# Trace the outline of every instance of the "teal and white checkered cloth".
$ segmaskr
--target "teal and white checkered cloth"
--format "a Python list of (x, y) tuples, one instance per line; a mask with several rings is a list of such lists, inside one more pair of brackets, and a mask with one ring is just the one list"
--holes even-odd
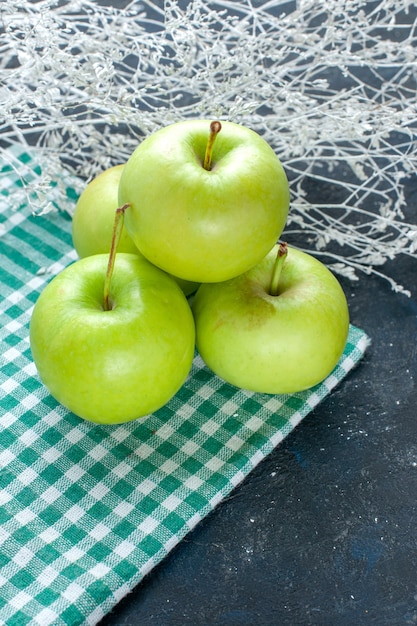
[[(352, 326), (344, 355), (333, 373), (322, 384), (304, 393), (281, 396), (267, 396), (239, 390), (217, 379), (196, 356), (190, 377), (176, 396), (156, 414), (126, 425), (102, 426), (83, 421), (59, 406), (39, 381), (30, 353), (28, 326), (33, 305), (51, 276), (75, 259), (71, 238), (70, 220), (62, 212), (35, 218), (26, 205), (13, 212), (7, 200), (20, 183), (10, 166), (0, 166), (0, 409), (0, 623), (9, 626), (95, 624), (155, 566), (194, 526), (229, 494), (343, 378), (362, 357), (369, 340), (363, 331)], [(26, 153), (19, 154), (20, 162), (30, 163), (32, 158)]]

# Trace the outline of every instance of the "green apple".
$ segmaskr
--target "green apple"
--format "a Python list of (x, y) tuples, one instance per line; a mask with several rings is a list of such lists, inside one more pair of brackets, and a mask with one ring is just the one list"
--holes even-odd
[(104, 296), (109, 254), (95, 255), (77, 261), (58, 274), (45, 288), (35, 304), (30, 325), (30, 345), (39, 376), (54, 398), (81, 418), (104, 424), (120, 423), (142, 417), (159, 409), (175, 394), (185, 381), (191, 367), (195, 345), (195, 327), (189, 303), (177, 283), (169, 276), (138, 255), (123, 253), (117, 255), (110, 283), (106, 308)]
[(228, 279), (242, 273), (260, 261), (275, 244), (285, 226), (289, 205), (289, 186), (283, 167), (270, 145), (259, 135), (247, 127), (229, 122), (210, 122), (206, 120), (189, 120), (173, 124), (159, 130), (144, 140), (136, 149), (126, 163), (119, 185), (119, 205), (128, 204), (130, 208), (126, 213), (125, 224), (130, 235), (145, 257), (157, 266), (178, 277), (197, 282), (216, 282)]
[[(75, 209), (72, 222), (72, 235), (74, 247), (79, 257), (83, 258), (91, 255), (109, 252), (111, 241), (116, 210), (118, 206), (118, 190), (124, 164), (120, 164), (103, 171), (88, 184), (78, 199)], [(120, 252), (141, 254), (125, 228), (121, 234), (118, 248)], [(187, 296), (196, 291), (198, 283), (175, 278)]]
[[(119, 164), (102, 172), (87, 184), (77, 201), (72, 221), (72, 236), (74, 248), (81, 259), (91, 255), (109, 253), (116, 210), (118, 206), (118, 188), (124, 164)], [(138, 249), (125, 229), (119, 241), (118, 252), (138, 253)]]
[(219, 377), (240, 388), (271, 394), (300, 392), (319, 383), (331, 373), (341, 356), (345, 347), (349, 326), (349, 316), (346, 298), (338, 281), (326, 266), (309, 254), (282, 245), (275, 246), (259, 264), (239, 277), (221, 283), (200, 285), (192, 305), (196, 326), (196, 345), (204, 361)]

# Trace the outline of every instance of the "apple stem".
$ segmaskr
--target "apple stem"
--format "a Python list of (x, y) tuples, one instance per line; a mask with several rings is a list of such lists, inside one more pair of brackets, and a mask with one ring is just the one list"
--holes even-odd
[(210, 125), (210, 132), (207, 143), (203, 165), (203, 168), (208, 171), (212, 170), (211, 169), (212, 153), (215, 140), (222, 127), (220, 121), (212, 121)]
[(110, 300), (110, 285), (113, 273), (117, 249), (122, 232), (124, 221), (124, 215), (126, 210), (130, 204), (126, 204), (116, 209), (111, 243), (108, 264), (104, 284), (104, 300), (103, 307), (106, 312), (112, 310), (112, 304)]
[(279, 296), (279, 282), (283, 266), (288, 253), (288, 247), (286, 242), (279, 244), (277, 256), (274, 264), (269, 292), (271, 296)]

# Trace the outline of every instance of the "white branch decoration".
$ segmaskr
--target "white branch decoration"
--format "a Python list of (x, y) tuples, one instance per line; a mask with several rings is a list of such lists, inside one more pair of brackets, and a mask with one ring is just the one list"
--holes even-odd
[[(113, 164), (125, 162), (143, 136), (180, 119), (198, 117), (227, 119), (245, 124), (260, 133), (273, 147), (288, 173), (292, 194), (290, 217), (284, 234), (289, 243), (301, 241), (314, 254), (326, 256), (334, 270), (356, 280), (358, 271), (383, 275), (377, 268), (400, 254), (417, 257), (417, 213), (407, 189), (416, 188), (417, 74), (416, 8), (411, 1), (383, 0), (301, 0), (295, 1), (273, 0), (182, 0), (124, 2), (124, 8), (107, 7), (91, 0), (2, 0), (0, 10), (0, 153), (3, 164), (16, 168), (22, 180), (22, 193), (35, 212), (48, 212), (52, 207), (72, 212), (75, 200), (65, 193), (69, 179), (78, 194), (87, 180)], [(30, 148), (40, 166), (36, 176), (25, 171), (24, 164), (14, 161), (10, 147), (16, 143)], [(398, 291), (404, 288), (385, 276)], [(16, 208), (24, 198), (14, 197)]]

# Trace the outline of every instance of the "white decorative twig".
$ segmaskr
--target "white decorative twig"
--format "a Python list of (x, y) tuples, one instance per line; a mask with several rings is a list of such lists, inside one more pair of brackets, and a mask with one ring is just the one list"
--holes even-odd
[[(72, 212), (74, 201), (65, 196), (69, 178), (78, 193), (87, 180), (109, 166), (126, 161), (142, 137), (167, 124), (189, 117), (223, 118), (246, 124), (264, 136), (282, 160), (291, 184), (292, 204), (285, 236), (289, 242), (301, 240), (309, 250), (327, 257), (335, 270), (354, 279), (358, 271), (384, 274), (375, 268), (400, 254), (417, 257), (417, 207), (411, 206), (406, 195), (412, 180), (416, 186), (416, 108), (417, 38), (414, 3), (385, 0), (369, 3), (358, 0), (243, 0), (138, 1), (124, 2), (124, 8), (105, 7), (91, 0), (38, 0), (1, 0), (0, 13), (0, 151), (2, 162), (13, 160), (8, 147), (15, 142), (32, 147), (42, 171), (35, 176), (15, 162), (23, 182), (22, 193), (36, 212), (46, 212), (54, 207)], [(16, 195), (16, 207), (23, 200)]]

